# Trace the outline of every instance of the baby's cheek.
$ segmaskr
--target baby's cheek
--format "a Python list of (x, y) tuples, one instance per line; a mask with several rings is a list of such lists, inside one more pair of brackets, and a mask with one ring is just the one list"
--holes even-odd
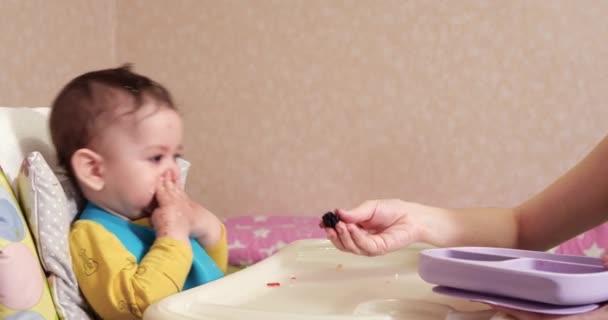
[[(135, 203), (142, 207), (149, 205), (154, 198), (156, 192), (157, 186), (160, 180), (159, 175), (155, 173), (140, 174), (137, 180), (137, 184), (133, 186), (133, 190), (126, 190), (129, 192), (133, 193), (133, 199)], [(143, 169), (142, 173), (146, 171)]]
[(145, 190), (141, 190), (141, 191), (136, 194), (138, 195), (134, 195), (133, 201), (138, 207), (143, 208), (144, 208), (150, 205), (154, 198), (154, 191)]

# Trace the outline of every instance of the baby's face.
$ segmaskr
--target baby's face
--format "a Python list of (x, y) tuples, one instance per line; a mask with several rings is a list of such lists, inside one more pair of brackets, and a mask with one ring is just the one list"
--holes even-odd
[(106, 208), (131, 220), (138, 219), (149, 214), (160, 178), (169, 171), (176, 180), (179, 176), (179, 171), (176, 159), (182, 153), (182, 141), (183, 129), (182, 120), (175, 110), (149, 102), (144, 104), (136, 112), (120, 116), (117, 120), (104, 130), (103, 136), (100, 138), (98, 152), (103, 158), (103, 174), (105, 183), (101, 195), (105, 204), (98, 203)]

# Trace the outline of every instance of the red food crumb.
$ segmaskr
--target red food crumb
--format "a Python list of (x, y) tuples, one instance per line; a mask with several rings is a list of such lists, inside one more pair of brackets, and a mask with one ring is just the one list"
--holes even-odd
[(276, 287), (280, 286), (280, 283), (278, 282), (270, 282), (266, 284), (269, 287)]

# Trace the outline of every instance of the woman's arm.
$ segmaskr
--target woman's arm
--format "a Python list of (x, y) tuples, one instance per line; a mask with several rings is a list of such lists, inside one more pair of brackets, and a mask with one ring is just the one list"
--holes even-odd
[(418, 211), (425, 212), (420, 219), (427, 219), (423, 224), (427, 226), (428, 242), (438, 246), (452, 246), (467, 245), (505, 247), (538, 250), (546, 250), (580, 233), (608, 220), (608, 138), (604, 138), (592, 152), (576, 165), (544, 190), (515, 208), (497, 208), (457, 209), (426, 208)]
[(341, 220), (334, 229), (325, 227), (329, 238), (340, 250), (367, 255), (379, 255), (408, 245), (414, 242), (425, 242), (439, 247), (458, 246), (478, 246), (507, 247), (527, 249), (547, 249), (607, 220), (608, 216), (608, 136), (588, 155), (574, 167), (543, 191), (515, 208), (444, 209), (395, 199), (367, 201), (358, 207), (350, 210), (337, 210)]
[(542, 192), (525, 202), (515, 209), (517, 225), (517, 247), (521, 248), (545, 250), (601, 223), (608, 220), (608, 137), (602, 140), (585, 158)]

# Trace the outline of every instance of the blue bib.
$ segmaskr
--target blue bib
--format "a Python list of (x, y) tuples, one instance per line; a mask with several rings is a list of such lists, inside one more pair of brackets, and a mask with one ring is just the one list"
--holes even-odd
[[(94, 221), (105, 227), (109, 232), (113, 233), (134, 256), (139, 264), (144, 255), (148, 252), (156, 237), (155, 231), (151, 228), (134, 224), (126, 220), (120, 218), (100, 208), (89, 201), (78, 219)], [(182, 290), (186, 290), (222, 277), (223, 273), (196, 240), (190, 239), (193, 256), (193, 262)]]

